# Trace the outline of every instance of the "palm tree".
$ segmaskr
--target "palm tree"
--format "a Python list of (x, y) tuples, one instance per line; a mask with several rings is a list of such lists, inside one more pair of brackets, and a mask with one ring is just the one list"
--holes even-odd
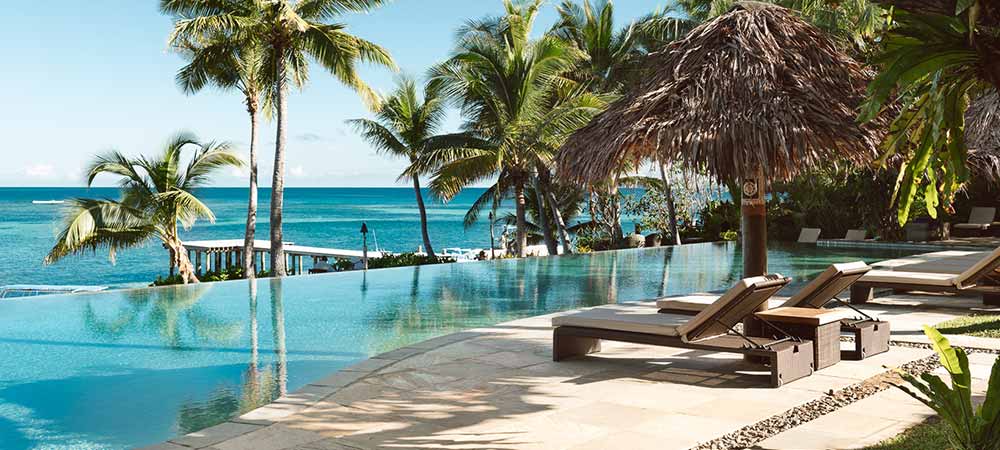
[[(437, 84), (431, 82), (425, 87), (423, 96), (419, 95), (415, 80), (404, 76), (398, 80), (396, 89), (377, 107), (374, 120), (360, 119), (348, 121), (361, 135), (362, 137), (379, 151), (393, 156), (407, 158), (412, 168), (417, 163), (421, 155), (433, 151), (455, 148), (467, 148), (482, 145), (479, 141), (467, 133), (435, 135), (446, 115), (445, 101)], [(420, 215), (422, 239), (427, 254), (433, 258), (435, 255), (428, 232), (426, 211), (419, 176), (427, 171), (411, 171), (407, 170), (399, 178), (409, 178), (413, 186)]]
[(189, 36), (203, 36), (217, 33), (258, 42), (264, 50), (264, 66), (274, 74), (274, 101), (276, 109), (277, 125), (270, 219), (271, 263), (275, 277), (287, 274), (283, 242), (282, 216), (288, 109), (287, 102), (290, 84), (302, 86), (308, 81), (310, 59), (314, 60), (344, 84), (359, 93), (364, 101), (370, 105), (378, 104), (377, 95), (359, 76), (356, 65), (360, 62), (367, 62), (395, 69), (395, 64), (387, 51), (378, 45), (348, 33), (344, 24), (329, 22), (347, 13), (370, 11), (384, 4), (386, 0), (237, 0), (223, 2), (215, 0), (161, 0), (161, 11), (186, 18), (176, 22), (170, 42)]
[(176, 76), (177, 83), (186, 94), (195, 94), (211, 84), (225, 90), (234, 89), (243, 95), (246, 110), (250, 117), (249, 173), (249, 194), (242, 264), (244, 273), (248, 279), (255, 279), (254, 248), (258, 198), (258, 168), (257, 161), (259, 114), (263, 103), (267, 106), (269, 88), (273, 83), (270, 71), (264, 68), (264, 52), (258, 42), (218, 33), (210, 33), (194, 41), (192, 36), (179, 37), (173, 43), (174, 49), (189, 60)]
[[(153, 239), (158, 239), (169, 250), (171, 275), (176, 267), (184, 282), (198, 282), (194, 270), (178, 232), (178, 223), (187, 230), (200, 218), (214, 222), (214, 213), (197, 198), (195, 191), (207, 184), (212, 173), (224, 167), (242, 167), (243, 163), (228, 143), (200, 142), (190, 133), (180, 133), (172, 138), (159, 155), (153, 158), (141, 157), (131, 159), (119, 152), (113, 151), (97, 156), (87, 170), (87, 187), (91, 186), (95, 178), (101, 175), (117, 176), (122, 194), (120, 200), (80, 198), (71, 200), (65, 216), (65, 225), (44, 263), (51, 264), (69, 255), (105, 248), (109, 249), (109, 258), (114, 261), (117, 250), (141, 246)], [(196, 151), (186, 167), (182, 165), (181, 154), (185, 147), (193, 147)]]
[(574, 66), (580, 55), (565, 41), (548, 34), (534, 41), (530, 37), (533, 24), (542, 4), (541, 0), (520, 3), (504, 0), (506, 14), (501, 17), (471, 22), (461, 31), (457, 51), (450, 59), (432, 70), (432, 80), (441, 83), (446, 94), (458, 102), (467, 120), (464, 128), (489, 144), (483, 148), (430, 153), (425, 159), (438, 167), (430, 188), (441, 197), (450, 198), (466, 186), (501, 175), (515, 199), (518, 256), (526, 256), (527, 231), (525, 189), (539, 163), (547, 159), (546, 152), (557, 147), (552, 141), (574, 127), (582, 126), (601, 106), (601, 100), (573, 88), (574, 83), (561, 76)]

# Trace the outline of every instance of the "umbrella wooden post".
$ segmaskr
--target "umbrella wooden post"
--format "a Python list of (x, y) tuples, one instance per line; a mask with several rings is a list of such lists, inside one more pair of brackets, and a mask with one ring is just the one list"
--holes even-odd
[[(763, 171), (758, 169), (754, 178), (745, 178), (742, 183), (741, 214), (743, 270), (743, 278), (765, 275), (767, 271), (767, 247), (765, 184), (763, 176)], [(744, 332), (749, 336), (765, 336), (764, 324), (751, 315), (744, 320)], [(743, 359), (754, 362), (760, 362), (752, 356), (746, 354)], [(767, 309), (766, 301), (757, 311), (763, 311)]]
[(743, 278), (765, 275), (767, 271), (767, 250), (766, 245), (767, 241), (765, 187), (762, 171), (758, 171), (757, 177), (744, 179), (742, 186), (741, 214), (743, 270)]

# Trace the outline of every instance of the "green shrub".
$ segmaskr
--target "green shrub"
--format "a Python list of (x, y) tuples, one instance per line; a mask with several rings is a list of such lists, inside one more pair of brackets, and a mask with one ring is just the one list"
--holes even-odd
[(369, 259), (369, 269), (375, 269), (397, 267), (425, 265), (429, 265), (455, 262), (454, 258), (442, 257), (432, 257), (424, 255), (417, 255), (413, 253), (404, 253), (396, 255), (386, 255), (382, 257)]
[[(204, 273), (198, 276), (199, 281), (204, 282), (212, 282), (245, 279), (242, 267), (234, 267), (227, 270), (210, 272)], [(166, 286), (183, 284), (183, 279), (178, 275), (163, 277), (159, 276), (150, 286)], [(270, 277), (270, 271), (262, 271), (257, 274), (257, 278), (265, 278)]]
[(737, 240), (739, 235), (737, 231), (727, 231), (720, 233), (719, 238), (725, 241), (735, 241)]
[(949, 439), (956, 450), (1000, 450), (1000, 369), (1000, 356), (995, 362), (990, 376), (987, 395), (983, 404), (977, 408), (972, 401), (972, 378), (967, 355), (961, 348), (953, 348), (945, 337), (933, 327), (925, 326), (924, 331), (940, 358), (942, 366), (948, 371), (951, 382), (951, 387), (938, 376), (931, 373), (924, 373), (919, 378), (905, 373), (900, 373), (903, 378), (916, 392), (903, 385), (896, 386), (934, 410), (949, 427)]

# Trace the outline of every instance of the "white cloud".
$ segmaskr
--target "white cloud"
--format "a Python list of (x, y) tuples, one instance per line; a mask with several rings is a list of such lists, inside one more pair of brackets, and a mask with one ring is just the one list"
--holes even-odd
[(290, 175), (294, 177), (301, 178), (305, 176), (306, 175), (306, 171), (304, 170), (303, 166), (299, 165), (293, 167), (288, 171)]
[(56, 173), (55, 167), (50, 164), (36, 164), (25, 168), (24, 171), (25, 175), (30, 178), (41, 179), (50, 179), (55, 177)]

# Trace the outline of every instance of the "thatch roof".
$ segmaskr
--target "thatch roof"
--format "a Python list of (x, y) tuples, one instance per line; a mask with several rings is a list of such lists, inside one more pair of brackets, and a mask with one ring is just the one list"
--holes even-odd
[(972, 102), (966, 113), (966, 143), (969, 150), (968, 164), (974, 180), (983, 180), (991, 184), (1000, 184), (1000, 94), (994, 89), (982, 95)]
[(771, 179), (789, 179), (804, 168), (835, 160), (871, 161), (876, 155), (884, 124), (859, 126), (856, 120), (871, 73), (839, 50), (823, 32), (786, 9), (768, 4), (741, 1), (729, 12), (694, 29), (685, 38), (646, 59), (649, 78), (570, 138), (561, 150), (558, 160), (561, 176), (583, 182), (596, 181), (614, 174), (625, 160), (640, 161), (645, 158), (684, 163), (688, 168), (703, 169), (722, 181), (743, 178), (762, 166)]

